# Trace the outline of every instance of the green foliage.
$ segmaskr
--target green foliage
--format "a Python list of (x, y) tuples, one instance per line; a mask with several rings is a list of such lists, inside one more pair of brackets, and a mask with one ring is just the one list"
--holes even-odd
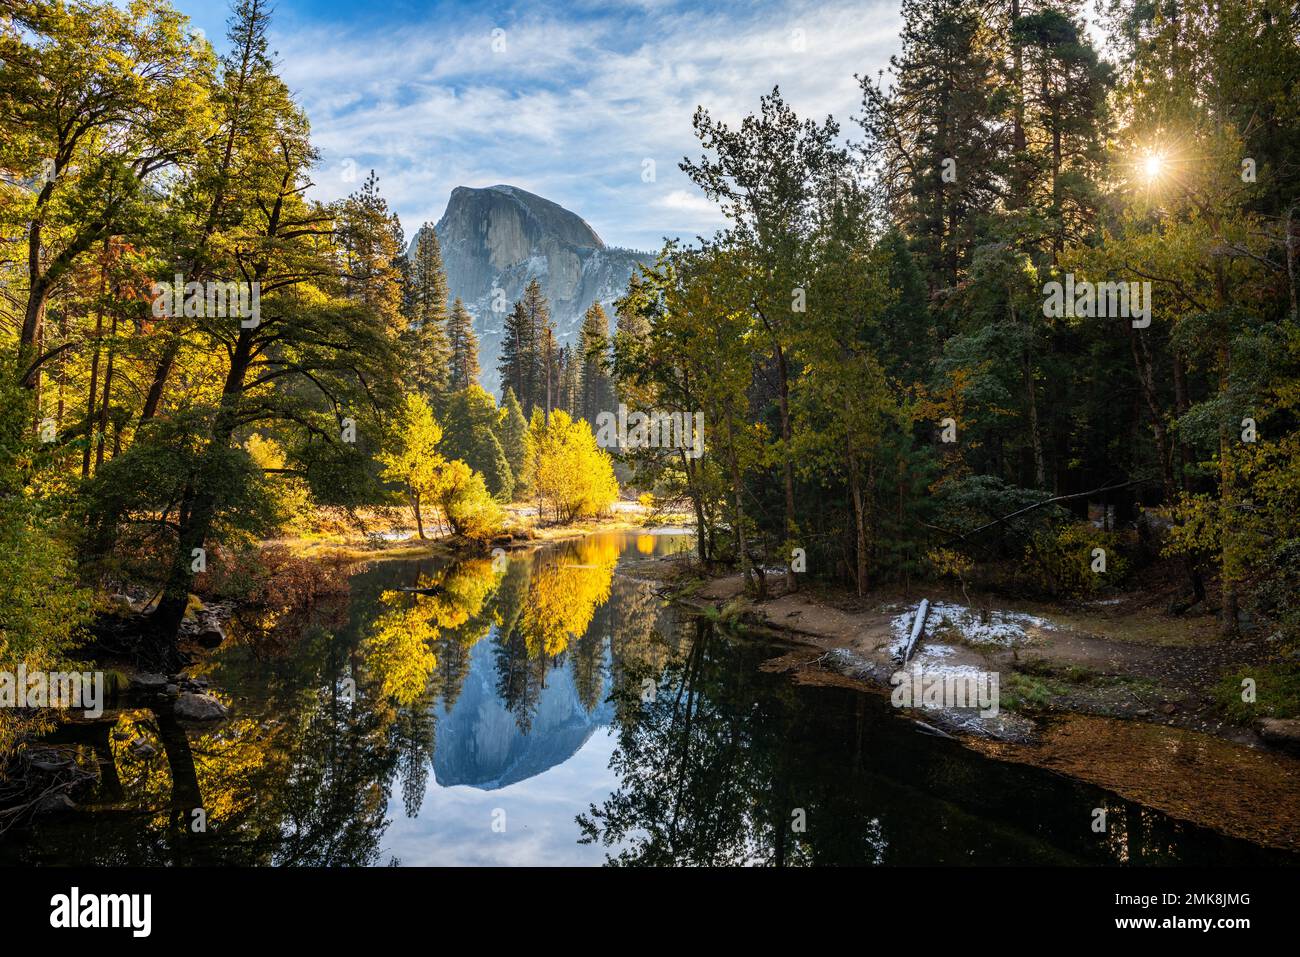
[(497, 436), (511, 474), (514, 480), (513, 494), (517, 497), (527, 488), (528, 481), (525, 471), (528, 457), (529, 426), (513, 390), (507, 387), (505, 393), (497, 426)]
[(489, 492), (499, 501), (509, 502), (513, 495), (515, 479), (498, 435), (498, 431), (501, 415), (493, 396), (476, 383), (466, 389), (452, 394), (447, 401), (444, 417), (446, 432), (440, 449), (445, 458), (462, 460), (475, 471), (483, 475)]
[[(1120, 549), (1120, 541), (1115, 533), (1102, 531), (1087, 523), (1069, 523), (1054, 528), (1041, 530), (1033, 534), (1026, 548), (1024, 567), (1035, 585), (1054, 597), (1077, 598), (1091, 596), (1106, 587), (1123, 583), (1129, 571), (1129, 564)], [(1105, 572), (1094, 571), (1094, 564), (1104, 559)], [(1096, 555), (1099, 548), (1105, 556)]]
[[(1215, 700), (1221, 710), (1234, 722), (1248, 726), (1263, 717), (1290, 719), (1300, 718), (1300, 665), (1295, 662), (1282, 662), (1237, 669), (1223, 676), (1214, 689)], [(1244, 683), (1248, 679), (1253, 682), (1255, 701), (1243, 701)]]
[[(66, 530), (58, 521), (41, 513), (35, 501), (24, 490), (25, 484), (36, 477), (31, 470), (38, 457), (24, 426), (32, 404), (26, 391), (18, 386), (11, 367), (0, 369), (0, 669), (13, 672), (20, 663), (34, 670), (56, 670), (65, 665), (83, 639), (91, 615), (92, 595), (78, 582), (75, 552)], [(0, 708), (0, 766), (16, 742), (38, 728), (38, 719)]]
[(406, 364), (404, 377), (409, 387), (428, 397), (438, 395), (450, 388), (464, 388), (451, 382), (454, 372), (452, 339), (447, 302), (448, 290), (439, 243), (432, 224), (426, 222), (418, 232), (405, 286), (403, 308), (406, 327), (402, 334)]
[(449, 388), (453, 391), (462, 391), (478, 386), (480, 373), (477, 338), (474, 332), (471, 315), (458, 296), (454, 303), (448, 321), (448, 332), (450, 373)]

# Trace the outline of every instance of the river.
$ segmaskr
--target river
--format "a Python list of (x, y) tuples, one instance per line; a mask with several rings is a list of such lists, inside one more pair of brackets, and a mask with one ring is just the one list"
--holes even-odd
[[(232, 623), (231, 639), (198, 670), (234, 706), (231, 720), (208, 728), (182, 728), (161, 709), (121, 707), (99, 722), (64, 726), (50, 740), (74, 745), (100, 767), (99, 781), (75, 811), (45, 817), (0, 839), (0, 864), (462, 865), (1142, 864), (1295, 863), (1296, 856), (1228, 837), (1046, 770), (991, 759), (922, 731), (890, 708), (887, 698), (846, 688), (801, 686), (760, 666), (784, 650), (768, 639), (729, 635), (701, 617), (666, 605), (655, 593), (653, 563), (691, 546), (687, 535), (606, 532), (495, 561), (378, 561), (355, 570), (344, 592), (298, 612), (260, 610)], [(1092, 829), (1098, 807), (1106, 810), (1106, 831)]]

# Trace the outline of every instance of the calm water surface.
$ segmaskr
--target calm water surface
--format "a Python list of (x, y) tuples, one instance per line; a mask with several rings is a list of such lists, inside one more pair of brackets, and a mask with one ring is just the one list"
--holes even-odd
[[(1292, 863), (1295, 858), (1216, 834), (1043, 770), (987, 760), (955, 743), (923, 734), (891, 711), (885, 698), (837, 688), (801, 687), (759, 666), (781, 650), (758, 640), (729, 638), (702, 619), (669, 609), (655, 595), (646, 568), (691, 544), (682, 534), (604, 533), (500, 562), (380, 561), (352, 574), (347, 589), (304, 610), (244, 612), (229, 643), (203, 665), (203, 675), (234, 705), (234, 719), (212, 730), (185, 729), (152, 709), (124, 707), (97, 723), (64, 726), (50, 741), (75, 745), (101, 775), (94, 794), (77, 810), (0, 839), (0, 863), (346, 865), (606, 864)], [(1089, 827), (1094, 807), (1108, 808), (1109, 832), (1098, 836)], [(206, 814), (207, 831), (193, 830), (197, 807)]]

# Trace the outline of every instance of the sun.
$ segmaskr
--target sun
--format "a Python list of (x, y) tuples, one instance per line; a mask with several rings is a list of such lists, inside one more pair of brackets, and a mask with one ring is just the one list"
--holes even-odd
[(1141, 166), (1146, 180), (1150, 183), (1162, 177), (1166, 169), (1167, 160), (1162, 152), (1149, 152), (1143, 160)]

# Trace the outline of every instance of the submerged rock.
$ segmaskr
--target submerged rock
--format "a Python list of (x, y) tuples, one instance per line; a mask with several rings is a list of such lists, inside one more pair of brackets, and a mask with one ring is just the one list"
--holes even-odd
[(223, 719), (229, 715), (229, 709), (213, 696), (205, 694), (183, 693), (177, 700), (174, 707), (174, 713), (179, 718), (199, 721), (218, 720)]

